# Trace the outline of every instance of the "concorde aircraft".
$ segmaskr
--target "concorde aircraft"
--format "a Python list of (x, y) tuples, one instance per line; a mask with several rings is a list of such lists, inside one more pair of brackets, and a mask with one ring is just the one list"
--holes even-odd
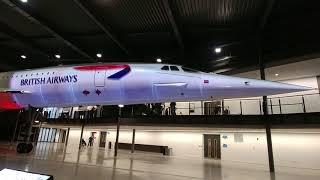
[(0, 73), (0, 109), (5, 110), (22, 109), (29, 105), (35, 107), (62, 107), (80, 105), (108, 105), (154, 103), (178, 101), (187, 101), (220, 99), (252, 97), (310, 90), (310, 88), (306, 87), (275, 82), (227, 76), (196, 71), (182, 66), (169, 64), (150, 64), (128, 63), (99, 63), (97, 64), (92, 64), (69, 66), (62, 66), (21, 71)]

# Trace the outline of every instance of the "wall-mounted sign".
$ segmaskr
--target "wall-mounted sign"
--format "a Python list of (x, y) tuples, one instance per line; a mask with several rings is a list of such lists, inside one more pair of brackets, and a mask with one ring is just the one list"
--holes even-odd
[(3, 180), (37, 180), (53, 180), (53, 177), (48, 175), (44, 175), (35, 173), (31, 173), (22, 171), (15, 170), (4, 168), (6, 169), (1, 170), (0, 173), (0, 179)]

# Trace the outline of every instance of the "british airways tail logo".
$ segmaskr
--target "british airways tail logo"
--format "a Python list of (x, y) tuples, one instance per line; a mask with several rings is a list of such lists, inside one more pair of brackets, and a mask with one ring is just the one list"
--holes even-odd
[(108, 70), (121, 69), (121, 70), (107, 77), (109, 79), (119, 79), (123, 77), (128, 74), (131, 70), (130, 66), (126, 64), (107, 64), (105, 65), (96, 65), (78, 66), (74, 68), (74, 69), (82, 71), (89, 71), (104, 70)]

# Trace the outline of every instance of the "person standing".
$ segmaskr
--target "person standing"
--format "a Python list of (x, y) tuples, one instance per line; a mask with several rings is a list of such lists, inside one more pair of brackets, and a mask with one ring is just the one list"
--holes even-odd
[(93, 137), (91, 135), (89, 138), (88, 146), (93, 146)]

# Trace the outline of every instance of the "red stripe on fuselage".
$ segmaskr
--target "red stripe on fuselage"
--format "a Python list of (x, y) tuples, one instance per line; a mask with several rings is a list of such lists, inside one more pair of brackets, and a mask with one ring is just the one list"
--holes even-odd
[(15, 102), (11, 93), (0, 93), (0, 109), (9, 110), (23, 109), (22, 108), (22, 106), (21, 106)]
[(126, 64), (108, 64), (106, 65), (94, 65), (78, 66), (74, 67), (74, 69), (82, 71), (87, 71), (104, 70), (118, 69), (125, 68), (130, 68), (130, 66)]

